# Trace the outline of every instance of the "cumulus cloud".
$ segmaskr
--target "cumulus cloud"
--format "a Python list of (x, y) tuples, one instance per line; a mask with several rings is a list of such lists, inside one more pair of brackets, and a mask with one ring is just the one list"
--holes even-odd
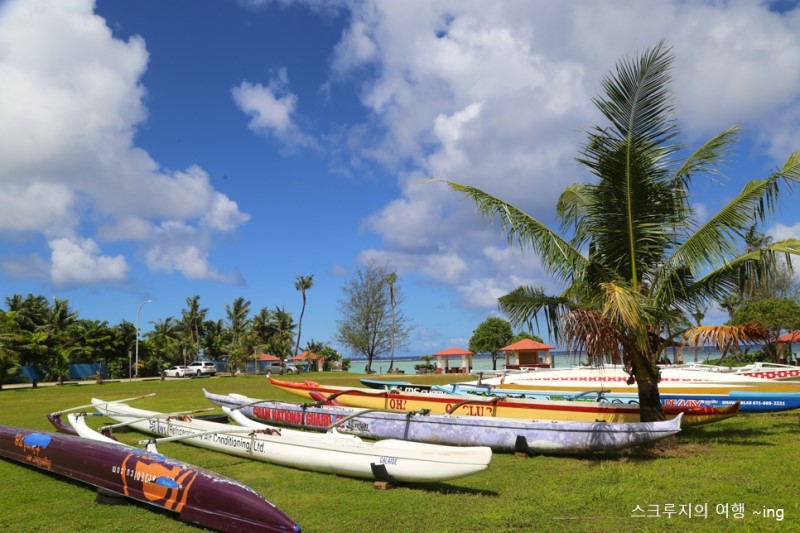
[(249, 218), (233, 201), (213, 188), (205, 170), (191, 164), (186, 170), (166, 171), (133, 141), (137, 129), (147, 120), (146, 89), (140, 82), (150, 60), (144, 39), (136, 36), (123, 40), (114, 37), (105, 20), (94, 14), (93, 0), (11, 0), (0, 6), (0, 102), (0, 161), (0, 229), (7, 240), (23, 235), (43, 236), (51, 244), (50, 273), (53, 284), (74, 286), (123, 281), (130, 269), (124, 256), (107, 257), (98, 247), (105, 242), (134, 242), (146, 247), (154, 244), (160, 222), (177, 220), (195, 229), (187, 246), (195, 246), (200, 257), (208, 258), (214, 232), (232, 232)]
[(235, 271), (227, 274), (220, 273), (209, 264), (207, 240), (209, 236), (197, 228), (178, 221), (166, 221), (156, 228), (145, 255), (145, 261), (148, 268), (154, 271), (161, 271), (169, 273), (178, 272), (188, 279), (197, 280), (210, 280), (234, 284), (244, 283), (239, 273)]
[(297, 96), (287, 91), (288, 77), (286, 69), (280, 69), (272, 77), (268, 85), (256, 84), (245, 81), (231, 90), (232, 97), (237, 106), (247, 115), (251, 117), (248, 126), (252, 131), (273, 136), (290, 148), (295, 148), (299, 146), (311, 147), (315, 145), (313, 138), (302, 132), (299, 126), (293, 120), (298, 100)]
[[(382, 237), (383, 250), (362, 253), (362, 261), (382, 255), (439, 283), (455, 286), (467, 305), (492, 309), (498, 297), (522, 281), (545, 285), (551, 283), (536, 259), (515, 253), (498, 262), (497, 254), (486, 255), (487, 248), (505, 238), (478, 216), (473, 205), (441, 184), (425, 182), (426, 177), (467, 183), (518, 206), (550, 226), (556, 226), (554, 206), (565, 185), (590, 179), (574, 160), (584, 139), (583, 131), (602, 121), (590, 99), (601, 91), (600, 81), (619, 59), (650, 47), (662, 39), (672, 46), (676, 59), (673, 75), (677, 117), (690, 143), (702, 141), (734, 123), (742, 123), (748, 139), (759, 143), (779, 161), (800, 144), (797, 116), (800, 111), (800, 71), (792, 66), (800, 63), (800, 15), (797, 10), (783, 14), (770, 11), (767, 3), (740, 2), (714, 3), (569, 2), (489, 3), (478, 1), (441, 2), (365, 2), (352, 7), (350, 24), (332, 53), (333, 78), (363, 80), (361, 98), (372, 119), (371, 130), (383, 133), (362, 144), (359, 156), (397, 170), (400, 194), (364, 220), (364, 227)], [(705, 197), (695, 205), (700, 217), (719, 208)]]
[(100, 249), (95, 242), (89, 239), (76, 239), (61, 238), (50, 241), (49, 245), (51, 249), (51, 280), (56, 287), (65, 288), (86, 285), (93, 285), (105, 283), (116, 283), (124, 281), (129, 268), (124, 258), (120, 255), (112, 257), (101, 255)]

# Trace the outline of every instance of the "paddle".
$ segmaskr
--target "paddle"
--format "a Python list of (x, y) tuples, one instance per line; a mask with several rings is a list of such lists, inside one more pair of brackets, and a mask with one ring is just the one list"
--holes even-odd
[[(59, 415), (83, 409), (87, 408), (91, 408), (95, 407), (94, 404), (88, 404), (64, 410), (54, 412), (53, 415)], [(118, 403), (131, 401), (145, 398), (155, 396), (156, 392), (144, 395), (118, 400), (110, 401), (106, 403)]]

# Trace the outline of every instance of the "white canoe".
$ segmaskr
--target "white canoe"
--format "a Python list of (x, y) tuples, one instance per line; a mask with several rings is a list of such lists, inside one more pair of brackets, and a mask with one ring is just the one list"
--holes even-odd
[(454, 415), (411, 414), (330, 406), (304, 406), (282, 402), (262, 401), (238, 395), (217, 395), (204, 391), (208, 399), (220, 406), (235, 421), (244, 427), (267, 427), (258, 420), (259, 416), (318, 430), (337, 424), (342, 432), (372, 438), (398, 438), (415, 441), (454, 445), (476, 445), (489, 446), (496, 451), (527, 453), (574, 454), (615, 450), (645, 444), (677, 434), (680, 430), (682, 413), (670, 421), (645, 423), (641, 422), (626, 423), (543, 421), (481, 417), (465, 417)]
[(386, 440), (372, 443), (353, 436), (334, 433), (319, 434), (287, 429), (256, 430), (181, 416), (171, 416), (153, 411), (134, 408), (126, 404), (92, 399), (92, 403), (98, 411), (139, 431), (165, 437), (181, 437), (181, 441), (196, 446), (280, 465), (333, 474), (392, 482), (438, 482), (474, 474), (485, 470), (491, 462), (492, 453), (490, 448), (481, 446), (457, 447), (393, 440)]
[[(526, 388), (542, 390), (576, 391), (581, 392), (589, 389), (602, 387), (613, 392), (633, 392), (637, 390), (635, 383), (628, 383), (630, 377), (623, 367), (612, 365), (602, 367), (582, 367), (546, 369), (532, 369), (527, 372), (508, 374), (500, 372), (487, 372), (478, 380), (464, 384), (476, 384), (495, 385), (502, 388)], [(661, 366), (660, 371), (659, 391), (664, 393), (711, 394), (727, 394), (734, 390), (766, 392), (800, 392), (800, 383), (761, 378), (732, 373), (685, 368), (678, 366)]]

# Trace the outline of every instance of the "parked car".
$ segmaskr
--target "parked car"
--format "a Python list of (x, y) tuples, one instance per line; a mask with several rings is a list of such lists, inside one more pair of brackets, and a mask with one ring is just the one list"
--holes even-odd
[(194, 361), (188, 365), (188, 369), (187, 374), (199, 376), (204, 375), (215, 376), (217, 369), (213, 362), (207, 361)]
[(163, 371), (166, 377), (184, 377), (188, 375), (189, 371), (188, 367), (184, 366), (172, 366)]
[(267, 364), (266, 369), (266, 374), (268, 375), (272, 373), (279, 374), (298, 374), (299, 370), (297, 366), (291, 361), (272, 361)]

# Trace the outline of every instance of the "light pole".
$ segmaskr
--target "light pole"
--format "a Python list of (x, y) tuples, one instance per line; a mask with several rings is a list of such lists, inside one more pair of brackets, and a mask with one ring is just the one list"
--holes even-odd
[(136, 328), (135, 354), (135, 377), (138, 377), (138, 364), (139, 356), (138, 358), (139, 346), (139, 318), (141, 309), (144, 305), (153, 302), (149, 299), (141, 303), (137, 309)]

